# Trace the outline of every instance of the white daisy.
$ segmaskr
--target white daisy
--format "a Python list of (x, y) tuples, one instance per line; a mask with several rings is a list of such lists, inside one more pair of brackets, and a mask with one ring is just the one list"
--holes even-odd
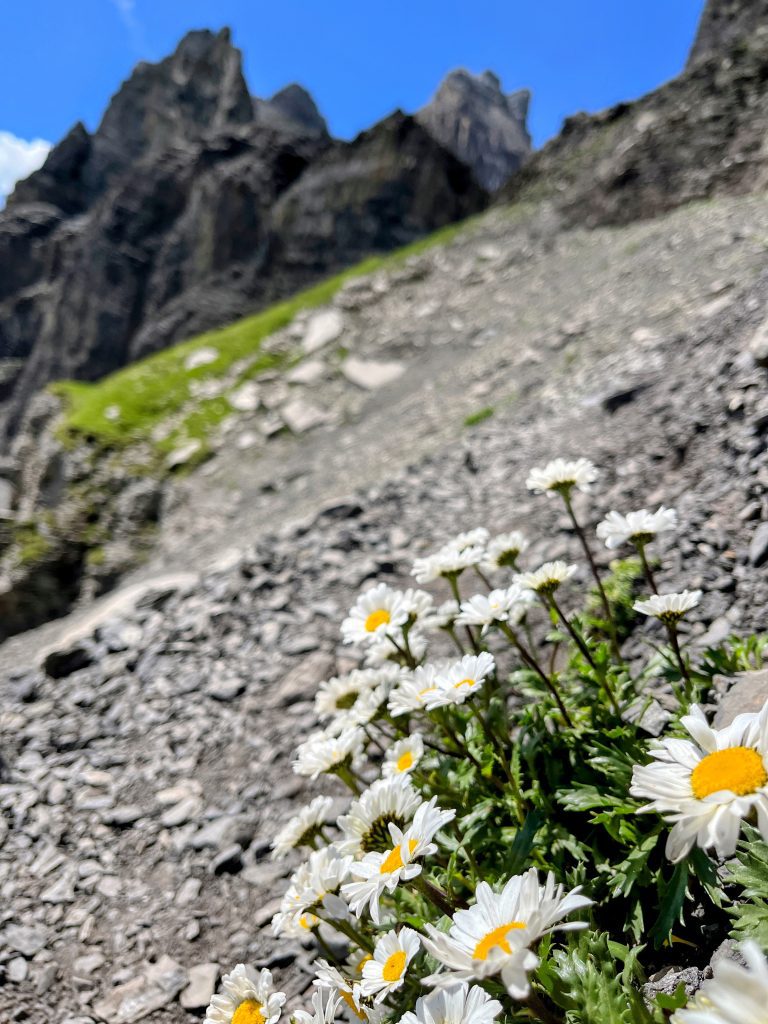
[(341, 999), (359, 1020), (365, 1020), (366, 1016), (359, 998), (359, 986), (345, 976), (335, 967), (322, 958), (318, 958), (315, 962), (316, 974), (312, 984), (321, 990), (329, 991), (337, 998)]
[(302, 846), (312, 846), (323, 824), (327, 823), (333, 803), (332, 798), (325, 796), (318, 796), (296, 814), (279, 830), (272, 844), (272, 858), (277, 859), (283, 857), (292, 849)]
[(731, 856), (735, 851), (742, 820), (754, 815), (763, 838), (768, 842), (768, 701), (759, 714), (739, 714), (730, 726), (717, 730), (710, 727), (703, 712), (695, 704), (681, 722), (693, 740), (671, 738), (655, 741), (649, 750), (656, 760), (647, 765), (634, 767), (630, 792), (634, 797), (651, 800), (640, 810), (658, 812), (674, 825), (669, 835), (666, 849), (667, 855), (673, 862), (681, 861), (695, 845), (705, 849), (714, 848), (721, 857)]
[(526, 999), (530, 989), (528, 974), (539, 962), (529, 947), (554, 929), (571, 930), (586, 927), (585, 923), (562, 921), (567, 915), (591, 905), (592, 901), (581, 895), (579, 886), (566, 894), (562, 885), (556, 885), (552, 873), (547, 874), (544, 886), (540, 885), (536, 868), (531, 868), (526, 873), (512, 877), (498, 894), (484, 881), (476, 889), (476, 903), (468, 909), (455, 912), (449, 934), (438, 931), (434, 926), (426, 925), (429, 937), (423, 937), (424, 947), (448, 969), (424, 979), (425, 984), (443, 986), (459, 980), (482, 979), (500, 973), (509, 994), (516, 999)]
[(252, 967), (239, 963), (231, 972), (223, 977), (220, 992), (213, 996), (206, 1013), (205, 1024), (275, 1024), (279, 1020), (286, 997), (284, 993), (276, 991), (273, 985), (271, 972), (265, 968), (258, 974)]
[(281, 912), (291, 914), (317, 913), (321, 908), (336, 919), (344, 919), (349, 916), (346, 906), (338, 894), (340, 887), (349, 878), (353, 857), (341, 853), (335, 844), (331, 845), (315, 851), (311, 855), (292, 875), (286, 892), (281, 902)]
[(452, 664), (451, 660), (441, 659), (436, 662), (418, 666), (411, 674), (403, 677), (390, 695), (388, 706), (391, 716), (397, 717), (416, 711), (424, 711), (427, 698), (437, 690), (436, 675)]
[(391, 588), (384, 584), (380, 584), (360, 595), (341, 626), (342, 637), (345, 643), (369, 643), (383, 639), (389, 635), (396, 636), (409, 616), (403, 604), (402, 593)]
[(465, 655), (461, 660), (450, 665), (447, 669), (437, 672), (435, 676), (435, 688), (424, 695), (425, 707), (429, 710), (445, 706), (461, 704), (470, 696), (482, 687), (486, 678), (496, 668), (493, 656), (486, 651), (478, 655)]
[(352, 708), (360, 695), (375, 687), (381, 681), (380, 674), (373, 670), (364, 670), (356, 669), (347, 674), (339, 677), (334, 677), (320, 684), (315, 696), (315, 711), (321, 719)]
[(459, 574), (469, 567), (480, 565), (484, 561), (489, 533), (485, 528), (478, 528), (474, 530), (459, 534), (431, 555), (415, 560), (411, 573), (421, 585), (439, 578)]
[(746, 967), (733, 960), (724, 958), (718, 961), (711, 979), (705, 981), (689, 1005), (672, 1016), (670, 1024), (764, 1024), (768, 1018), (768, 961), (757, 945), (751, 941), (746, 941), (741, 948)]
[(506, 568), (516, 568), (517, 557), (527, 549), (529, 541), (521, 531), (512, 531), (493, 537), (487, 545), (486, 554), (481, 566), (484, 571), (491, 572)]
[(377, 940), (372, 958), (368, 959), (363, 966), (363, 979), (360, 985), (361, 994), (367, 998), (374, 998), (375, 1003), (380, 1003), (390, 994), (402, 986), (408, 966), (420, 950), (420, 939), (415, 931), (404, 926), (399, 933), (392, 931), (383, 935)]
[(598, 475), (596, 467), (587, 459), (567, 460), (558, 457), (543, 467), (532, 468), (526, 481), (526, 486), (529, 490), (539, 493), (553, 492), (569, 494), (574, 486), (584, 492), (589, 492)]
[(402, 594), (402, 603), (410, 619), (414, 622), (422, 623), (432, 613), (434, 606), (434, 600), (431, 594), (425, 591), (412, 588), (408, 588)]
[(297, 749), (297, 756), (292, 765), (295, 773), (315, 779), (322, 773), (336, 770), (340, 766), (351, 764), (352, 760), (361, 752), (365, 739), (364, 733), (358, 728), (352, 728), (337, 736), (332, 736), (326, 731), (319, 731), (309, 736)]
[(608, 549), (615, 549), (630, 541), (636, 544), (644, 544), (650, 542), (657, 534), (677, 529), (677, 515), (675, 510), (660, 506), (656, 512), (642, 509), (623, 515), (616, 511), (609, 511), (604, 520), (599, 523), (596, 529), (596, 536), (603, 541)]
[(336, 844), (342, 853), (357, 857), (375, 851), (387, 850), (391, 845), (388, 824), (393, 823), (404, 830), (423, 801), (406, 776), (399, 776), (377, 780), (352, 803), (347, 813), (339, 818), (338, 824), (343, 834), (342, 839)]
[(493, 590), (487, 595), (477, 594), (461, 604), (461, 610), (456, 620), (457, 624), (482, 626), (484, 633), (495, 621), (515, 624), (520, 621), (528, 609), (533, 599), (532, 591), (522, 588), (517, 582), (506, 588)]
[(375, 720), (386, 707), (390, 693), (402, 673), (398, 672), (390, 676), (377, 687), (362, 694), (353, 708), (346, 712), (344, 717), (348, 719), (350, 724), (365, 725)]
[(415, 733), (395, 743), (391, 749), (387, 751), (382, 769), (382, 777), (387, 778), (401, 776), (410, 773), (416, 767), (423, 756), (424, 746), (421, 734)]
[(415, 1011), (406, 1012), (398, 1024), (491, 1024), (502, 1012), (502, 1005), (480, 987), (458, 984), (449, 989), (434, 992), (417, 1000)]
[(295, 911), (284, 911), (280, 910), (274, 915), (271, 921), (271, 926), (273, 934), (278, 937), (295, 938), (300, 939), (303, 943), (311, 940), (313, 936), (312, 930), (319, 925), (320, 919), (315, 915), (307, 912)]
[(459, 603), (452, 599), (441, 604), (433, 611), (424, 624), (424, 628), (429, 629), (446, 629), (452, 627), (460, 611)]
[(351, 870), (353, 877), (360, 880), (346, 883), (342, 888), (342, 893), (353, 912), (360, 918), (366, 905), (375, 924), (380, 924), (380, 908), (379, 899), (384, 892), (393, 892), (401, 881), (408, 881), (422, 872), (422, 866), (415, 861), (436, 852), (437, 846), (432, 841), (439, 830), (455, 817), (455, 810), (442, 810), (436, 804), (436, 796), (429, 801), (420, 805), (409, 828), (404, 832), (393, 824), (389, 825), (391, 848), (384, 852), (369, 853), (360, 861), (354, 863)]
[(298, 1008), (294, 1013), (294, 1018), (297, 1024), (334, 1024), (337, 1012), (341, 1004), (341, 1000), (332, 989), (317, 987), (313, 991), (312, 1001), (313, 1013)]
[(571, 578), (577, 571), (578, 567), (572, 564), (568, 564), (561, 560), (556, 560), (544, 564), (535, 571), (519, 574), (514, 581), (521, 587), (545, 596), (554, 593), (562, 583)]
[(633, 606), (635, 610), (645, 615), (658, 618), (665, 624), (674, 624), (680, 621), (686, 613), (698, 605), (702, 595), (702, 590), (696, 590), (692, 591), (684, 590), (680, 592), (662, 595), (652, 595), (648, 599), (636, 601)]

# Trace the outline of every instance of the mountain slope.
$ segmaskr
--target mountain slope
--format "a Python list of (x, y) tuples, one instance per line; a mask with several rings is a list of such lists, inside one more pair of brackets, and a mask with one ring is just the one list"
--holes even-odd
[[(741, 194), (764, 188), (768, 182), (768, 154), (764, 144), (768, 115), (768, 32), (762, 31), (731, 41), (724, 37), (713, 52), (694, 62), (682, 75), (634, 103), (622, 103), (598, 115), (579, 114), (566, 120), (561, 134), (542, 148), (500, 191), (496, 201), (547, 200), (567, 223), (592, 225), (625, 223), (658, 214), (695, 199), (725, 194)], [(752, 4), (740, 4), (740, 10), (752, 11)]]
[[(484, 207), (488, 197), (466, 166), (421, 124), (397, 112), (350, 143), (333, 141), (311, 97), (297, 85), (288, 86), (269, 100), (252, 99), (242, 74), (240, 54), (226, 30), (190, 32), (171, 56), (157, 64), (141, 63), (111, 101), (94, 135), (79, 124), (53, 149), (42, 169), (19, 183), (0, 216), (0, 404), (6, 399), (6, 436), (18, 429), (30, 399), (45, 383), (65, 376), (92, 381), (138, 358), (191, 335), (236, 319), (371, 254), (391, 250)], [(520, 106), (507, 112), (506, 136), (494, 139), (498, 161), (520, 125), (526, 111)], [(483, 119), (483, 101), (476, 101), (470, 116)], [(450, 111), (440, 123), (449, 129)]]
[[(293, 999), (307, 986), (306, 953), (299, 941), (274, 939), (268, 923), (295, 861), (270, 862), (266, 848), (281, 824), (314, 794), (289, 768), (298, 737), (314, 722), (312, 702), (318, 682), (351, 666), (337, 627), (358, 590), (374, 578), (409, 587), (411, 562), (462, 528), (524, 529), (534, 541), (524, 564), (533, 568), (545, 555), (579, 561), (578, 544), (555, 503), (525, 492), (528, 469), (555, 456), (591, 456), (601, 468), (600, 480), (578, 508), (591, 533), (603, 510), (664, 503), (678, 508), (681, 529), (661, 541), (661, 588), (702, 587), (706, 596), (690, 618), (694, 643), (765, 626), (768, 580), (752, 553), (766, 506), (764, 373), (745, 357), (768, 302), (764, 240), (768, 235), (768, 206), (763, 195), (692, 205), (652, 221), (613, 229), (555, 231), (551, 220), (534, 211), (493, 211), (449, 244), (347, 286), (333, 302), (344, 323), (344, 334), (306, 359), (323, 363), (322, 375), (304, 383), (280, 376), (261, 383), (262, 400), (300, 395), (338, 417), (302, 434), (239, 447), (238, 439), (257, 430), (268, 409), (239, 413), (210, 464), (174, 489), (158, 553), (134, 588), (0, 647), (0, 695), (7, 774), (0, 789), (0, 927), (7, 942), (25, 943), (2, 954), (7, 977), (0, 989), (0, 1019), (50, 1024), (51, 1015), (119, 1023), (117, 999), (147, 995), (147, 966), (161, 958), (168, 983), (147, 1024), (191, 1024), (198, 1019), (178, 998), (191, 969), (201, 964), (270, 963)], [(342, 346), (362, 361), (404, 361), (408, 370), (386, 386), (366, 391), (344, 377)], [(464, 427), (462, 420), (492, 405), (496, 412), (477, 427)], [(37, 664), (52, 644), (56, 651), (49, 678)], [(312, 319), (300, 318), (293, 329), (304, 338)]]

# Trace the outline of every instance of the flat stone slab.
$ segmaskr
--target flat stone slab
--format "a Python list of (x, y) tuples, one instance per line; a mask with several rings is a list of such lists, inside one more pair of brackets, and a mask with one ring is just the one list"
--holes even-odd
[(303, 349), (308, 354), (316, 351), (340, 337), (344, 328), (344, 317), (338, 310), (328, 309), (314, 314), (308, 321), (302, 342)]
[(366, 390), (374, 390), (386, 386), (402, 376), (406, 369), (406, 365), (398, 361), (391, 361), (387, 362), (370, 360), (364, 360), (350, 356), (342, 365), (341, 369), (344, 376), (352, 383)]
[(298, 434), (306, 432), (328, 422), (329, 416), (324, 410), (312, 403), (298, 398), (287, 403), (280, 408), (280, 415), (283, 421), (291, 431)]
[(181, 990), (187, 986), (189, 976), (182, 966), (165, 954), (154, 964), (148, 966), (145, 972), (116, 987), (103, 999), (95, 1004), (94, 1010), (98, 1017), (109, 1024), (130, 1024), (143, 1018), (173, 1001)]
[(725, 685), (729, 686), (721, 700), (713, 722), (714, 728), (723, 728), (731, 724), (737, 715), (744, 713), (758, 713), (768, 700), (768, 668), (758, 671), (742, 673), (731, 679), (717, 675), (714, 681), (719, 690)]

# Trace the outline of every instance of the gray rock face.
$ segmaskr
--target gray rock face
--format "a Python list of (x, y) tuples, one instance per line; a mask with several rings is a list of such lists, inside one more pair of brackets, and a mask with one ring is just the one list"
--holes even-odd
[[(684, 74), (634, 103), (623, 103), (596, 115), (579, 114), (566, 120), (559, 136), (539, 150), (499, 193), (499, 201), (550, 200), (568, 223), (588, 225), (628, 223), (641, 218), (649, 218), (693, 200), (720, 195), (740, 195), (765, 187), (768, 177), (768, 162), (763, 144), (768, 116), (768, 32), (749, 32), (751, 15), (743, 24), (749, 34), (731, 39), (724, 35), (715, 55), (694, 61)], [(737, 5), (741, 9), (766, 10), (763, 3)], [(734, 33), (741, 22), (734, 21)]]
[(764, 0), (708, 0), (706, 4), (688, 60), (688, 68), (700, 60), (712, 56), (720, 55), (736, 40), (747, 37), (761, 28), (768, 27), (768, 2)]
[(32, 395), (48, 381), (65, 377), (93, 380), (173, 342), (240, 317), (372, 253), (387, 251), (484, 207), (487, 197), (460, 162), (411, 118), (393, 115), (351, 143), (333, 143), (311, 97), (299, 86), (292, 84), (267, 101), (251, 99), (242, 74), (240, 54), (226, 30), (190, 32), (171, 56), (157, 64), (141, 63), (113, 99), (93, 136), (79, 123), (51, 153), (43, 167), (17, 186), (0, 218), (0, 360), (6, 368), (0, 384), (0, 402), (6, 399), (6, 434), (14, 434)]
[(451, 72), (442, 83), (432, 100), (417, 113), (417, 118), (438, 141), (473, 170), (476, 179), (487, 191), (495, 191), (518, 169), (531, 152), (531, 140), (526, 127), (526, 121), (530, 94), (526, 89), (505, 95), (497, 76), (488, 70), (478, 77), (463, 69)]

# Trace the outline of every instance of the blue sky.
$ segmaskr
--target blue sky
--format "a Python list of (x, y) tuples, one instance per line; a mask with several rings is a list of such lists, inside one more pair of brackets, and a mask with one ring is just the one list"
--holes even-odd
[(345, 0), (125, 0), (6, 0), (0, 46), (0, 196), (4, 177), (40, 158), (41, 148), (19, 155), (20, 140), (58, 140), (78, 118), (94, 129), (109, 98), (139, 59), (158, 60), (171, 51), (182, 34), (190, 28), (232, 26), (234, 41), (244, 52), (246, 76), (253, 94), (267, 96), (288, 82), (299, 81), (311, 91), (335, 135), (349, 138), (398, 106), (413, 111), (425, 102), (446, 72), (460, 65), (475, 71), (494, 69), (508, 90), (526, 86), (532, 90), (531, 129), (537, 146), (557, 132), (565, 115), (581, 110), (594, 111), (644, 93), (680, 71), (691, 43), (704, 0), (390, 0), (385, 4)]

